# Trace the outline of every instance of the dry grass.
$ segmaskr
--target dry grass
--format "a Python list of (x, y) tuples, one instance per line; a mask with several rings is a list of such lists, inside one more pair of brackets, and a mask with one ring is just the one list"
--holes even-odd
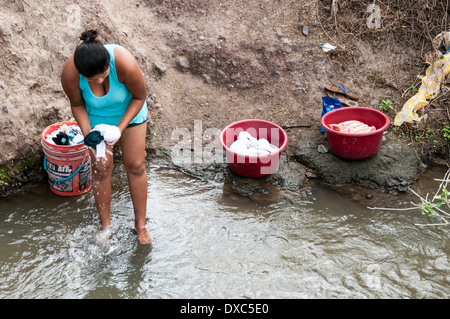
[[(377, 45), (382, 46), (384, 42), (395, 40), (402, 43), (416, 47), (418, 45), (425, 49), (432, 41), (436, 35), (447, 29), (449, 25), (447, 10), (450, 10), (448, 0), (443, 1), (433, 0), (420, 0), (412, 1), (406, 0), (388, 1), (328, 0), (318, 0), (316, 4), (318, 14), (326, 31), (331, 35), (342, 37), (356, 37), (366, 40), (380, 40)], [(368, 11), (368, 6), (375, 3), (380, 9), (381, 23), (380, 28), (367, 28), (367, 22), (373, 11)]]

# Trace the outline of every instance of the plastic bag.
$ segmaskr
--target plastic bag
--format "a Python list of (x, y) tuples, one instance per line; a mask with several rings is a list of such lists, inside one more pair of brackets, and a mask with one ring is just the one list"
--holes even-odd
[[(342, 107), (342, 105), (339, 99), (327, 96), (323, 97), (322, 98), (323, 104), (321, 118), (324, 115), (328, 112), (333, 110), (338, 109)], [(325, 132), (326, 131), (321, 125), (321, 132)]]
[(430, 65), (426, 71), (425, 75), (422, 79), (422, 83), (417, 93), (408, 100), (403, 106), (401, 111), (397, 113), (394, 121), (394, 125), (399, 126), (405, 122), (410, 123), (420, 121), (422, 117), (419, 118), (417, 111), (422, 110), (432, 99), (436, 98), (440, 91), (440, 88), (445, 78), (450, 72), (450, 33), (446, 32), (437, 36), (436, 39), (443, 37), (441, 45), (446, 51), (443, 57), (439, 58)]

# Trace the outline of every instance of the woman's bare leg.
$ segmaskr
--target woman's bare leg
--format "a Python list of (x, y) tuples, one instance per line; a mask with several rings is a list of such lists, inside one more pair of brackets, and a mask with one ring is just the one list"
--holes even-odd
[(151, 241), (151, 235), (146, 226), (147, 194), (147, 179), (145, 159), (145, 140), (147, 128), (146, 123), (125, 129), (122, 133), (120, 144), (122, 151), (122, 155), (123, 163), (127, 172), (130, 193), (133, 205), (135, 217), (135, 228), (138, 234), (138, 239), (141, 244), (149, 244)]
[(106, 158), (102, 158), (98, 159), (95, 155), (95, 151), (90, 150), (91, 155), (93, 182), (93, 187), (94, 197), (96, 202), (96, 206), (100, 217), (101, 223), (101, 230), (105, 229), (111, 225), (110, 215), (111, 195), (111, 178), (113, 167), (113, 163), (112, 148), (107, 145), (106, 148)]

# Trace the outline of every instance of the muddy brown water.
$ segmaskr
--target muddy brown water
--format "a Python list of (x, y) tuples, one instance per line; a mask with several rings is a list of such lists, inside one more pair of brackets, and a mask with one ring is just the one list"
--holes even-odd
[[(120, 168), (114, 178), (112, 202), (113, 233), (110, 240), (101, 244), (91, 241), (99, 222), (92, 193), (67, 198), (52, 194), (46, 185), (29, 190), (23, 195), (0, 200), (0, 298), (370, 298), (448, 298), (450, 293), (449, 230), (445, 227), (417, 227), (417, 223), (438, 222), (415, 211), (369, 210), (366, 202), (355, 201), (319, 183), (315, 183), (297, 193), (272, 202), (255, 201), (229, 193), (223, 184), (206, 182), (185, 175), (177, 170), (151, 166), (148, 170), (149, 189), (148, 216), (154, 239), (152, 246), (140, 246), (132, 229), (134, 218), (125, 174)], [(409, 193), (393, 197), (377, 193), (371, 205), (382, 207), (408, 207), (410, 201), (419, 201)], [(427, 171), (413, 187), (420, 192), (437, 192), (438, 183), (431, 178), (442, 178), (446, 169), (434, 168)]]

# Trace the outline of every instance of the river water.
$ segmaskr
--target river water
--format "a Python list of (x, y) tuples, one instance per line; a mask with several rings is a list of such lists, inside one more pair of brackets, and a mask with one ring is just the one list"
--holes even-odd
[[(207, 182), (187, 176), (177, 170), (150, 165), (148, 169), (149, 191), (148, 210), (149, 224), (155, 240), (151, 246), (139, 246), (133, 229), (134, 219), (125, 172), (119, 168), (114, 176), (112, 203), (113, 234), (109, 242), (95, 243), (92, 238), (99, 224), (92, 192), (77, 197), (62, 197), (52, 194), (46, 185), (34, 188), (22, 195), (0, 200), (0, 298), (371, 298), (448, 298), (450, 293), (449, 230), (445, 227), (419, 227), (417, 223), (441, 222), (414, 211), (370, 210), (366, 201), (356, 201), (319, 183), (312, 183), (303, 189), (273, 201), (256, 201), (234, 195), (223, 184)], [(407, 207), (410, 201), (420, 202), (411, 193), (394, 196), (375, 194), (370, 205), (384, 207)], [(414, 186), (417, 191), (435, 193), (439, 185), (431, 177), (442, 178), (446, 170), (438, 168), (429, 170)]]

